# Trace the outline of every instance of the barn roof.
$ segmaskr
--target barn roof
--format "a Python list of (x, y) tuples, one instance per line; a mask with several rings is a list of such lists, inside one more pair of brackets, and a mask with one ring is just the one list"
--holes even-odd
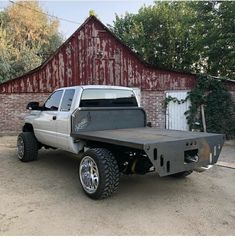
[(9, 83), (12, 81), (14, 81), (23, 77), (24, 76), (26, 76), (38, 71), (44, 67), (54, 56), (55, 54), (59, 52), (61, 48), (67, 44), (82, 28), (92, 20), (94, 20), (96, 21), (103, 26), (106, 31), (110, 34), (128, 51), (133, 55), (147, 67), (160, 70), (169, 71), (184, 74), (196, 75), (195, 74), (183, 71), (179, 71), (165, 68), (159, 67), (154, 66), (145, 61), (135, 52), (128, 46), (122, 41), (107, 27), (96, 17), (94, 16), (89, 16), (84, 22), (65, 42), (45, 61), (39, 66), (24, 74), (15, 78), (2, 83), (0, 85), (4, 84)]
[[(170, 90), (191, 89), (195, 84), (196, 75), (195, 74), (161, 68), (153, 66), (144, 61), (141, 57), (125, 44), (114, 34), (98, 19), (94, 16), (90, 16), (85, 21), (49, 58), (38, 67), (30, 71), (23, 75), (0, 84), (0, 93), (35, 92), (50, 92), (59, 87), (81, 84), (104, 84), (130, 86), (139, 87), (148, 90)], [(106, 57), (106, 66), (103, 66), (100, 62), (94, 63), (97, 59), (97, 55), (87, 55), (90, 40), (87, 38), (96, 38), (92, 35), (93, 30), (98, 31), (100, 35), (95, 36), (101, 42), (97, 43), (102, 50), (102, 39), (106, 39), (109, 45), (107, 51), (112, 51), (112, 56)], [(112, 63), (113, 58), (117, 49), (121, 49), (122, 61), (122, 68), (116, 63)], [(74, 52), (70, 53), (70, 61), (66, 52), (70, 46), (76, 48)], [(62, 67), (63, 74), (57, 73), (62, 70), (58, 59), (62, 53), (63, 60)], [(81, 38), (82, 34), (86, 41), (85, 45), (81, 43)], [(68, 77), (68, 68), (73, 71), (72, 76)], [(82, 64), (78, 55), (82, 55), (83, 62)], [(107, 72), (107, 65), (111, 68), (110, 72)], [(94, 43), (90, 43), (92, 47), (97, 47)], [(55, 66), (57, 72), (52, 72)], [(86, 71), (80, 76), (80, 71)], [(93, 75), (94, 71), (99, 71), (99, 72)], [(91, 61), (93, 65), (90, 68)], [(110, 76), (113, 79), (109, 81)], [(85, 69), (83, 64), (86, 64)], [(97, 63), (99, 69), (97, 70)], [(102, 77), (107, 79), (101, 79)], [(103, 34), (108, 34), (104, 36)]]

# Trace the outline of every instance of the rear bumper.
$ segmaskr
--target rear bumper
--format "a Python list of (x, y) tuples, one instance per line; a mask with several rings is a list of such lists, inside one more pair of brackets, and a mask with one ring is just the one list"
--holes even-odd
[(224, 135), (214, 134), (209, 134), (202, 137), (197, 137), (189, 139), (183, 139), (172, 141), (167, 141), (159, 143), (153, 144), (146, 144), (144, 149), (154, 167), (156, 172), (161, 176), (166, 176), (180, 172), (193, 170), (202, 172), (212, 167), (217, 161), (224, 143)]

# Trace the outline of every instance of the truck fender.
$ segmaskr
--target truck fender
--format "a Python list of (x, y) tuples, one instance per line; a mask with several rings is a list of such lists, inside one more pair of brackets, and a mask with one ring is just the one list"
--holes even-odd
[(28, 123), (25, 123), (23, 127), (22, 126), (22, 131), (25, 132), (34, 132), (34, 130), (32, 124)]

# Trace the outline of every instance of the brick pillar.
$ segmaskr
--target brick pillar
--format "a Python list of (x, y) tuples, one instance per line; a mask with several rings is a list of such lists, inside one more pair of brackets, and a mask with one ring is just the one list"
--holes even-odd
[(150, 122), (148, 121), (152, 122), (152, 125), (161, 129), (164, 129), (165, 127), (165, 110), (164, 106), (165, 94), (163, 91), (141, 91), (141, 104), (142, 106), (145, 110), (147, 114), (147, 121)]

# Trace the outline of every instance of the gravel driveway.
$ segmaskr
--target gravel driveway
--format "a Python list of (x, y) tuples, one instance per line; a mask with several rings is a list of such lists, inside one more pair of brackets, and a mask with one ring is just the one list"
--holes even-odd
[[(44, 150), (40, 151), (38, 160), (30, 163), (22, 163), (16, 159), (15, 137), (0, 137), (0, 235), (235, 235), (235, 169), (216, 166), (204, 173), (195, 172), (186, 179), (174, 179), (169, 177), (161, 178), (153, 173), (143, 176), (122, 176), (120, 183), (119, 191), (110, 198), (99, 201), (88, 199), (83, 193), (79, 184), (76, 170), (78, 163), (77, 156), (58, 150)], [(224, 147), (222, 152), (221, 159), (235, 164), (235, 146), (231, 144)]]

